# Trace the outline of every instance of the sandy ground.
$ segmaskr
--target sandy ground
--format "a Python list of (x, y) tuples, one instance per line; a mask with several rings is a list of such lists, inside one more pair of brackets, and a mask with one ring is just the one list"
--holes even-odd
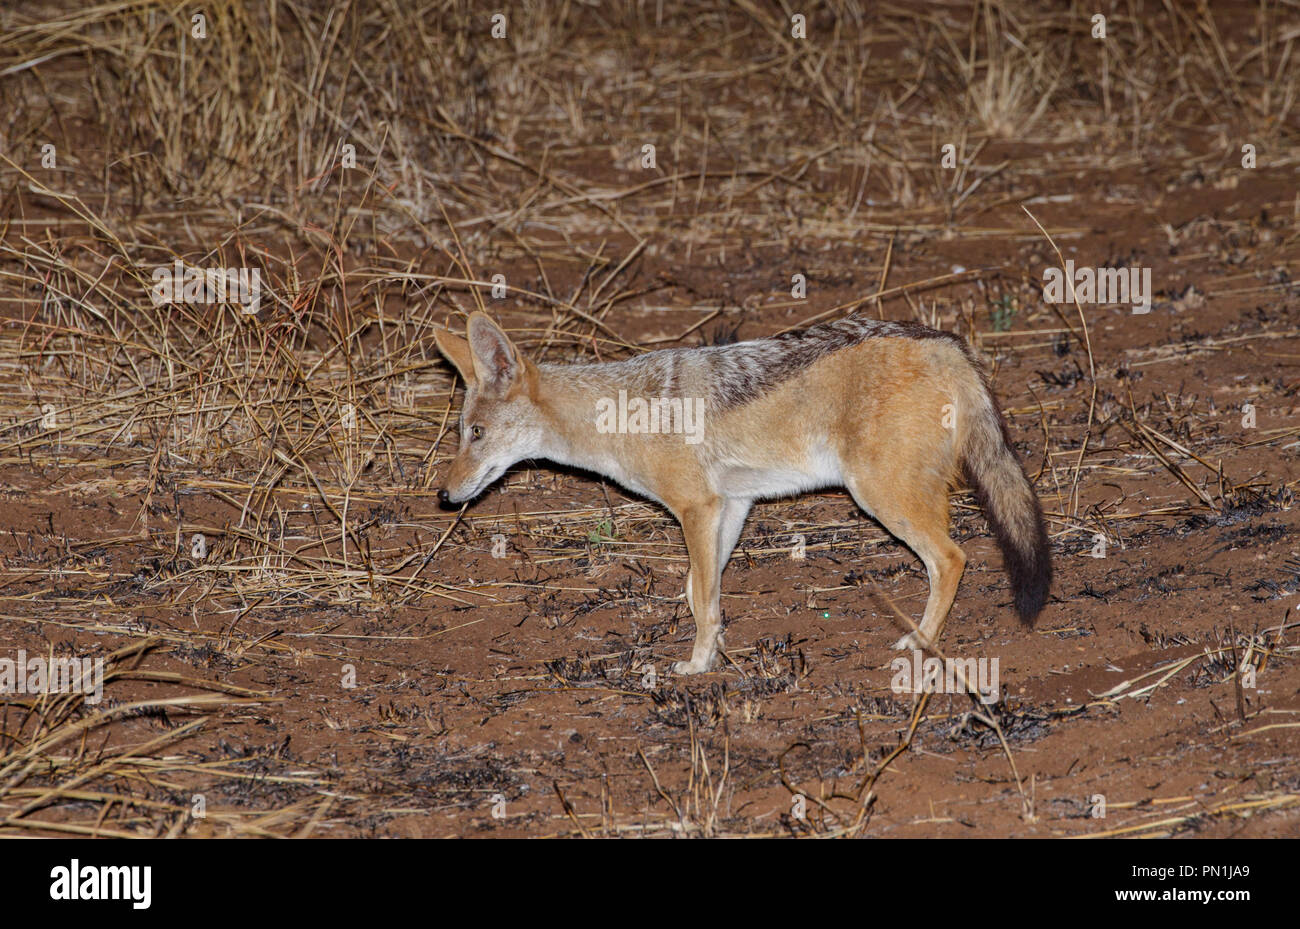
[[(122, 152), (152, 151), (147, 134), (132, 137), (93, 103), (111, 63), (74, 57), (6, 77), (30, 120), (54, 105), (63, 173), (38, 170), (40, 136), (7, 130), (32, 156), (0, 166), (0, 654), (103, 657), (108, 661), (103, 703), (25, 695), (0, 705), (0, 834), (446, 836), (668, 835), (1071, 836), (1300, 835), (1300, 561), (1295, 500), (1300, 303), (1294, 118), (1267, 62), (1248, 55), (1270, 27), (1275, 66), (1281, 20), (1262, 26), (1245, 4), (1212, 21), (1233, 80), (1196, 77), (1205, 21), (1164, 24), (1192, 65), (1181, 79), (1159, 78), (1118, 53), (1104, 64), (1083, 22), (1062, 25), (1036, 7), (1000, 27), (1074, 56), (1006, 107), (1015, 132), (979, 118), (992, 52), (966, 78), (972, 104), (962, 124), (943, 106), (962, 59), (940, 39), (981, 37), (984, 23), (973, 7), (813, 16), (813, 49), (788, 57), (775, 7), (716, 19), (702, 11), (658, 29), (567, 19), (509, 59), (459, 53), (496, 108), (485, 116), (461, 100), (420, 158), (437, 180), (370, 175), (261, 209), (248, 178), (202, 174), (235, 200), (147, 191), (133, 203)], [(886, 290), (855, 311), (891, 319), (919, 319), (969, 338), (994, 371), (994, 385), (1048, 516), (1056, 570), (1053, 597), (1033, 630), (1020, 627), (984, 516), (967, 492), (955, 491), (953, 534), (970, 559), (942, 645), (946, 655), (997, 661), (1001, 700), (990, 707), (950, 692), (924, 699), (894, 689), (892, 607), (919, 618), (928, 588), (920, 562), (837, 491), (756, 505), (723, 579), (728, 656), (718, 671), (683, 679), (667, 669), (687, 654), (695, 628), (683, 600), (686, 550), (677, 524), (662, 510), (581, 472), (525, 462), (461, 514), (438, 507), (461, 391), (428, 337), (482, 302), (530, 353), (557, 362), (771, 334)], [(140, 283), (159, 259), (237, 265), (239, 244), (284, 297), (256, 315), (150, 307)], [(1152, 306), (1052, 304), (1043, 299), (1045, 271), (1075, 263), (1151, 270)], [(1162, 25), (1112, 18), (1113, 43), (1158, 43)], [(0, 45), (0, 70), (41, 50), (39, 29)], [(971, 161), (961, 178), (939, 166), (946, 138)], [(504, 299), (466, 282), (502, 274), (512, 289)], [(658, 140), (659, 165), (639, 168), (639, 138)], [(1242, 106), (1209, 117), (1217, 94), (1236, 93)], [(1258, 138), (1258, 165), (1242, 167), (1241, 143)], [(791, 296), (791, 275), (806, 274), (807, 296)], [(341, 426), (336, 412), (348, 401), (360, 419)], [(839, 94), (846, 74), (872, 91)]]

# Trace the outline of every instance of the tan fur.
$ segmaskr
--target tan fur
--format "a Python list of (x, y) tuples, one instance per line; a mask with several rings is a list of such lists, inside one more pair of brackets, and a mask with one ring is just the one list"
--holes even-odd
[[(912, 336), (875, 337), (831, 351), (751, 400), (728, 407), (717, 403), (705, 419), (703, 442), (688, 445), (681, 435), (600, 433), (593, 423), (596, 400), (619, 393), (652, 397), (663, 387), (649, 365), (536, 366), (522, 357), (494, 322), (476, 313), (469, 324), (469, 342), (440, 330), (436, 344), (465, 378), (467, 387), (460, 450), (445, 479), (446, 500), (457, 503), (473, 498), (511, 464), (524, 458), (545, 458), (595, 471), (663, 504), (682, 524), (690, 562), (686, 594), (698, 628), (691, 657), (675, 666), (681, 674), (708, 671), (721, 644), (720, 580), (753, 500), (828, 486), (846, 486), (857, 504), (915, 552), (926, 566), (931, 587), (918, 635), (906, 634), (896, 647), (923, 647), (939, 639), (967, 559), (949, 536), (948, 491), (959, 478), (968, 448), (982, 449), (994, 494), (1008, 495), (1022, 485), (1033, 498), (1013, 453), (996, 440), (1008, 457), (997, 462), (989, 429), (1002, 422), (979, 372), (954, 339)], [(711, 387), (703, 364), (682, 362), (673, 391), (682, 397), (707, 396)]]

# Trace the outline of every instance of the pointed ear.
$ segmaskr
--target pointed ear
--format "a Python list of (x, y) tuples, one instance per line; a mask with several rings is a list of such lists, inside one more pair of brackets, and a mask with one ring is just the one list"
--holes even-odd
[(472, 354), (468, 341), (453, 334), (447, 329), (440, 327), (435, 327), (434, 332), (435, 341), (438, 349), (457, 369), (467, 386), (475, 382), (476, 375), (472, 360)]
[(475, 371), (483, 388), (503, 394), (518, 377), (522, 369), (521, 357), (516, 348), (502, 329), (486, 315), (476, 311), (469, 319), (467, 334)]

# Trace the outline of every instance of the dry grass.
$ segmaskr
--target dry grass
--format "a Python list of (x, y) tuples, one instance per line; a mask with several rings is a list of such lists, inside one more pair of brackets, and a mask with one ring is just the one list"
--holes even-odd
[[(865, 247), (873, 314), (889, 312), (958, 330), (992, 355), (1036, 351), (1067, 334), (1069, 356), (1088, 363), (1074, 319), (1038, 305), (1036, 282), (1007, 267), (940, 282), (930, 302), (893, 271), (894, 255), (954, 237), (1030, 243), (1039, 233), (1009, 206), (1064, 187), (1082, 171), (1130, 168), (1156, 153), (1185, 153), (1188, 126), (1223, 142), (1224, 156), (1186, 158), (1212, 184), (1246, 139), (1269, 151), (1273, 167), (1296, 166), (1295, 4), (1259, 4), (1253, 42), (1231, 37), (1206, 4), (1117, 5), (1105, 44), (1088, 38), (1091, 8), (1012, 3), (882, 5), (836, 0), (809, 9), (811, 42), (792, 40), (786, 15), (774, 3), (680, 4), (665, 24), (653, 4), (514, 4), (506, 39), (489, 38), (489, 13), (468, 1), (209, 3), (203, 40), (174, 5), (138, 0), (80, 9), (36, 3), (0, 12), (0, 316), (0, 468), (95, 498), (112, 494), (128, 518), (89, 542), (9, 562), (0, 576), (0, 609), (17, 624), (52, 623), (129, 642), (108, 652), (110, 694), (147, 680), (166, 694), (88, 712), (71, 699), (8, 704), (0, 732), (0, 829), (116, 835), (181, 834), (195, 829), (185, 798), (194, 783), (251, 776), (233, 762), (200, 762), (175, 747), (225, 714), (273, 715), (268, 694), (191, 677), (149, 668), (159, 646), (298, 660), (277, 617), (337, 608), (377, 615), (495, 603), (507, 585), (475, 582), (439, 567), (451, 552), (470, 549), (454, 515), (434, 512), (436, 477), (454, 449), (455, 385), (429, 340), (431, 327), (478, 307), (508, 306), (522, 345), (549, 359), (609, 357), (700, 337), (711, 322), (744, 323), (757, 309), (782, 308), (790, 269), (754, 258), (765, 247), (796, 253), (822, 281)], [(1127, 397), (1091, 412), (1085, 381), (1069, 397), (1021, 409), (1045, 421), (1037, 467), (1058, 542), (1132, 535), (1194, 512), (1214, 513), (1289, 489), (1266, 476), (1224, 474), (1225, 441), (1184, 410)], [(681, 561), (682, 542), (665, 515), (638, 503), (555, 512), (521, 509), (498, 526), (551, 568), (630, 553), (656, 566)], [(256, 775), (284, 786), (255, 812), (215, 809), (205, 827), (218, 834), (294, 835), (393, 806), (388, 788), (341, 795), (325, 772), (284, 762)], [(703, 745), (691, 728), (687, 787), (662, 788), (659, 826), (583, 822), (555, 787), (575, 831), (726, 833), (727, 747)], [(196, 266), (257, 268), (267, 296), (256, 317), (228, 304), (149, 307), (150, 271), (179, 259)], [(1182, 499), (1088, 508), (1078, 489), (1120, 472), (1174, 480)], [(780, 530), (750, 556), (780, 552), (786, 535), (814, 528), (803, 510), (782, 503), (763, 512)], [(819, 524), (812, 551), (864, 551), (885, 538)], [(754, 269), (746, 281), (702, 288), (676, 265), (721, 268), (740, 261)], [(1122, 364), (1159, 365), (1173, 349), (1136, 345)], [(184, 723), (147, 739), (123, 723), (160, 717)], [(1295, 235), (1265, 247), (1261, 263), (1295, 261)], [(991, 315), (999, 299), (1020, 309), (1010, 332)], [(219, 634), (186, 625), (198, 611), (224, 618)], [(167, 621), (138, 622), (144, 600), (166, 605)], [(508, 303), (492, 302), (491, 275), (506, 273)], [(958, 170), (936, 168), (942, 145), (958, 150)], [(335, 639), (313, 639), (317, 654), (348, 654)], [(645, 143), (657, 145), (657, 167), (638, 167)], [(121, 549), (132, 563), (107, 568), (103, 552)], [(914, 732), (925, 706), (888, 731)], [(1063, 241), (1083, 231), (1059, 221), (1049, 231)], [(433, 514), (406, 521), (394, 500)], [(55, 144), (57, 168), (41, 166), (45, 144)], [(303, 635), (328, 634), (330, 621), (316, 618)], [(795, 306), (792, 326), (816, 311)], [(617, 535), (591, 534), (607, 518)], [(147, 796), (161, 782), (171, 800)]]

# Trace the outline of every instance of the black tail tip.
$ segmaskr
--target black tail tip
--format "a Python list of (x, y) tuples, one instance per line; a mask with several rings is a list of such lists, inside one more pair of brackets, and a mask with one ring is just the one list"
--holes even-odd
[(1051, 565), (1044, 551), (1040, 556), (1034, 559), (1032, 563), (1013, 563), (1010, 567), (1011, 583), (1014, 594), (1014, 604), (1021, 621), (1025, 626), (1031, 628), (1049, 599), (1052, 576)]
[(1043, 609), (1048, 599), (1049, 591), (1045, 586), (1041, 591), (1018, 591), (1015, 596), (1015, 607), (1022, 623), (1028, 628), (1032, 628), (1036, 619)]

